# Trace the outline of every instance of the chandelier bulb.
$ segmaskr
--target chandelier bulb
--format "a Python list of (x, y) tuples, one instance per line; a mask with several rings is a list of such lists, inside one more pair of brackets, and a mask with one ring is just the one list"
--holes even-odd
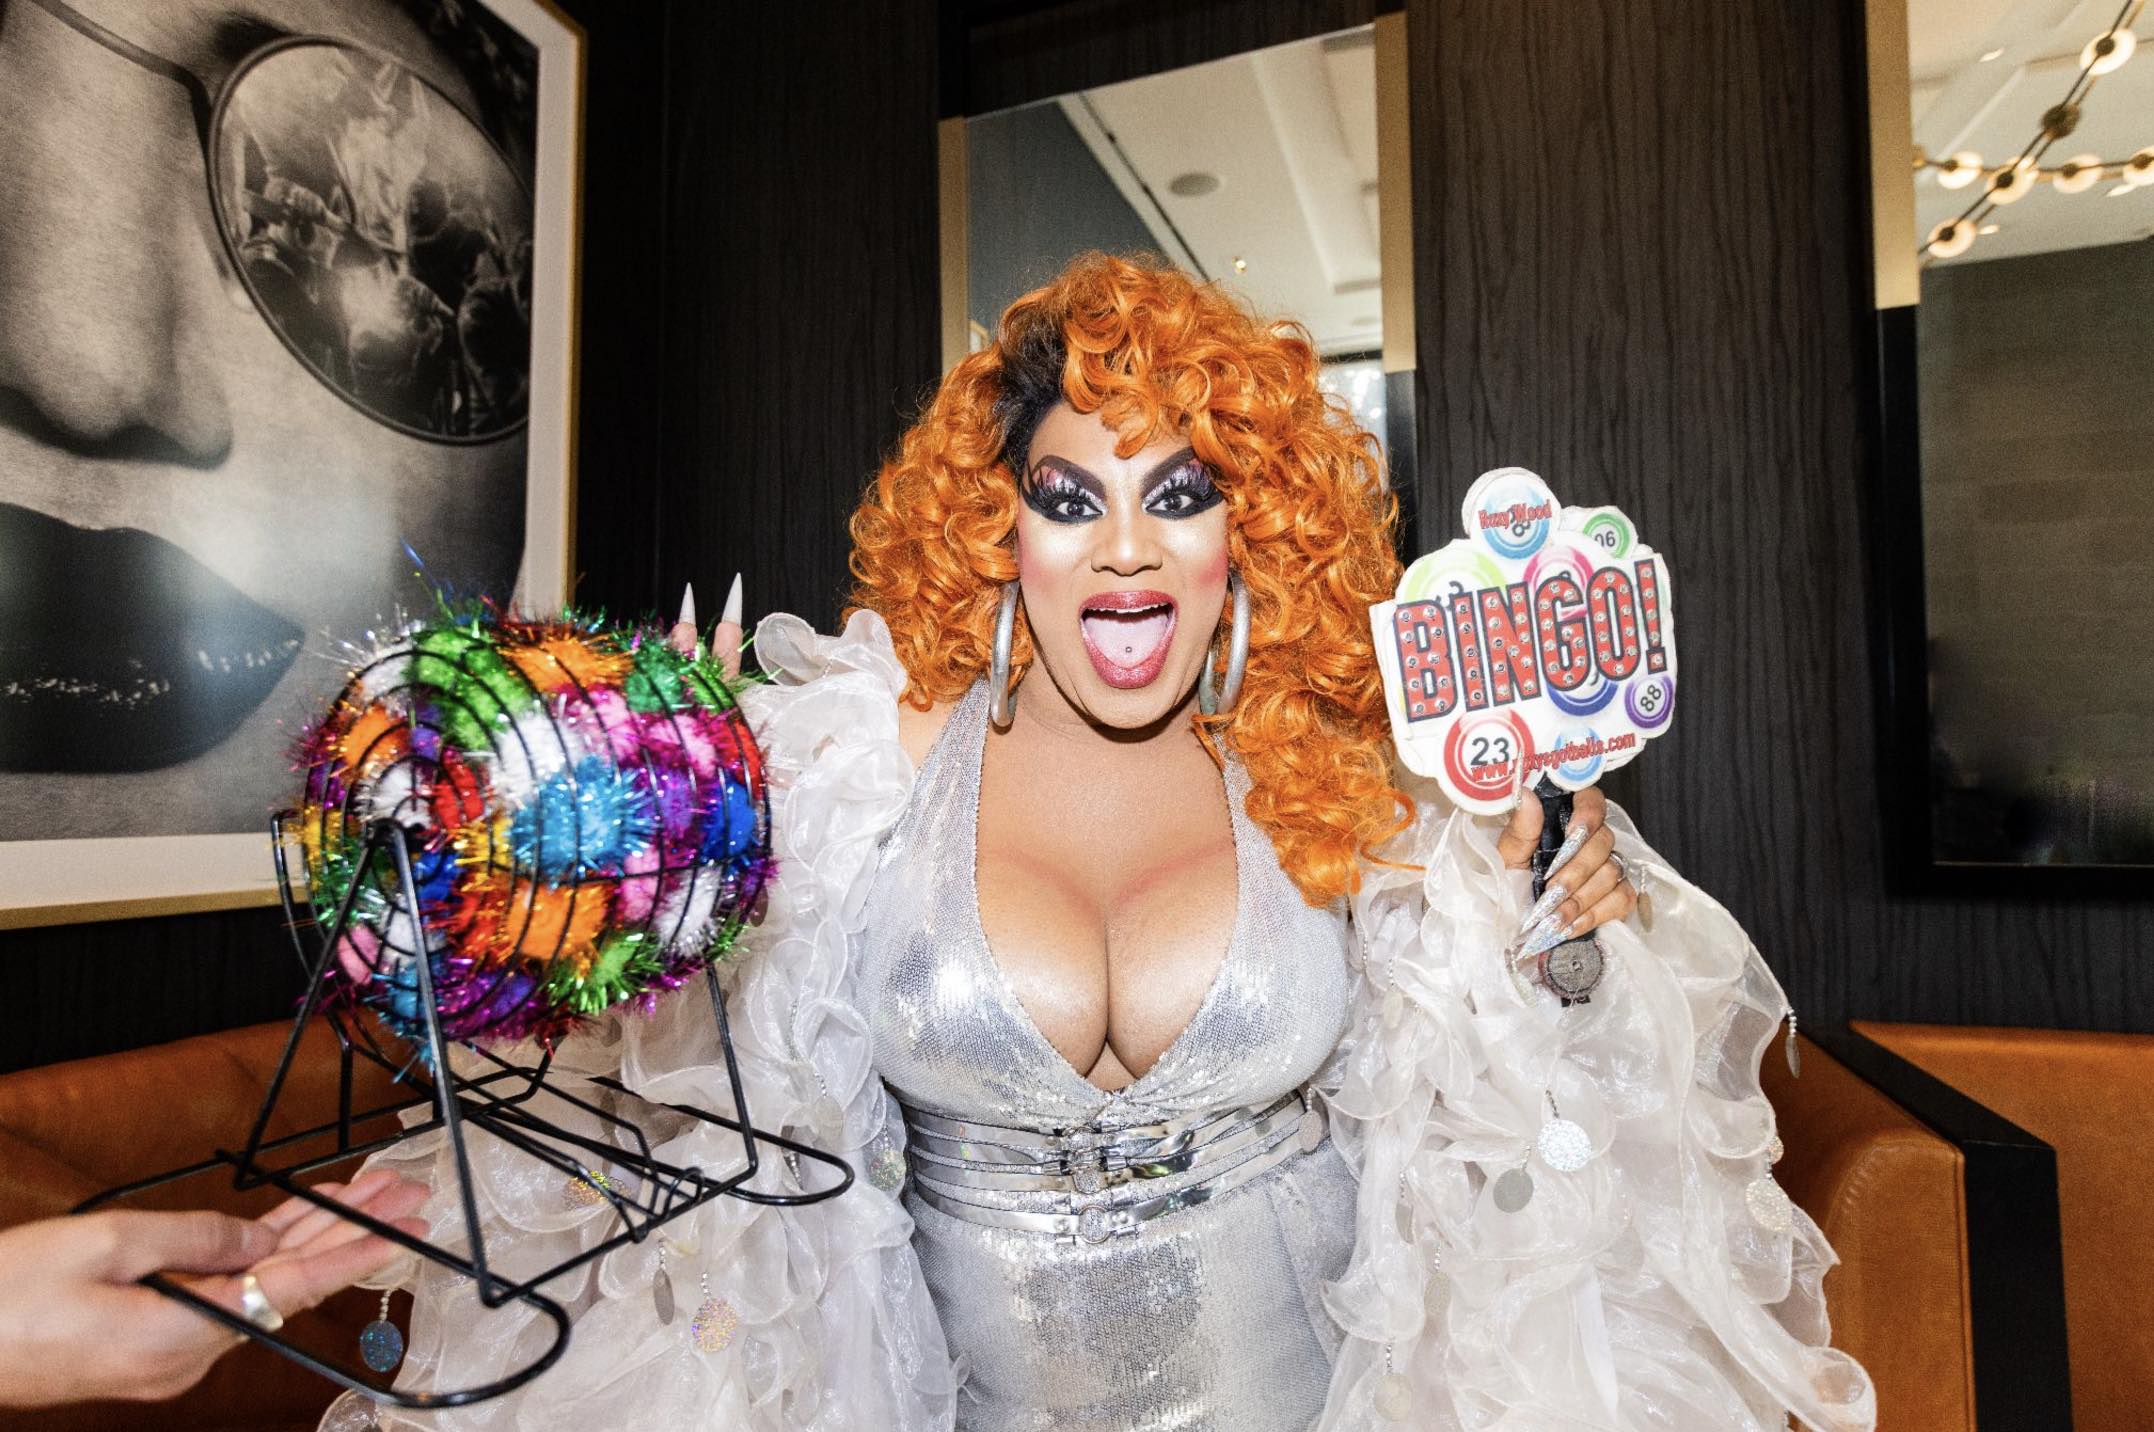
[(2123, 165), (2120, 176), (2126, 185), (2136, 188), (2154, 184), (2154, 144), (2135, 152)]
[(1947, 220), (1932, 228), (1925, 247), (1926, 252), (1937, 259), (1952, 258), (1965, 253), (1972, 245), (1976, 236), (1975, 224), (1965, 220)]
[(1938, 170), (1938, 182), (1941, 187), (1955, 190), (1968, 186), (1981, 176), (1983, 166), (1981, 154), (1967, 149), (1935, 163)]
[(1994, 204), (2005, 205), (2017, 202), (2034, 186), (2034, 174), (2023, 164), (2017, 164), (2000, 170), (1991, 176), (1988, 187), (1988, 197)]
[(2072, 194), (2084, 191), (2099, 183), (2104, 173), (2104, 167), (2098, 155), (2088, 153), (2073, 156), (2057, 168), (2051, 181), (2055, 192), (2062, 194)]
[(2082, 66), (2097, 76), (2109, 74), (2119, 68), (2131, 58), (2136, 48), (2136, 37), (2132, 31), (2121, 28), (2096, 37), (2088, 43), (2081, 55)]

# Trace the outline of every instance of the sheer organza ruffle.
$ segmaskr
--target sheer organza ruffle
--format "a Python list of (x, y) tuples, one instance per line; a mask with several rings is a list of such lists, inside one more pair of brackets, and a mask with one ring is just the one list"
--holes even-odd
[[(1361, 1175), (1355, 1259), (1326, 1302), (1347, 1333), (1321, 1429), (1380, 1428), (1404, 1398), (1414, 1428), (1722, 1432), (1786, 1427), (1789, 1410), (1820, 1432), (1873, 1428), (1874, 1394), (1862, 1368), (1830, 1347), (1820, 1280), (1837, 1259), (1814, 1223), (1766, 1185), (1775, 1116), (1756, 1079), (1760, 1058), (1788, 1007), (1780, 985), (1723, 907), (1667, 867), (1612, 805), (1618, 852), (1653, 881), (1650, 930), (1639, 917), (1602, 929), (1608, 971), (1589, 1003), (1564, 1009), (1553, 995), (1514, 980), (1501, 954), (1527, 903), (1525, 876), (1504, 869), (1495, 844), (1503, 820), (1461, 815), (1425, 782), (1414, 787), (1421, 815), (1390, 853), (1424, 870), (1371, 868), (1354, 905), (1364, 980), (1331, 1097), (1337, 1133)], [(1549, 1106), (1588, 1132), (1595, 1155), (1577, 1172), (1558, 1173), (1532, 1154)], [(1523, 1164), (1534, 1182), (1532, 1199), (1515, 1213), (1495, 1206), (1494, 1180)]]
[[(868, 1180), (867, 1161), (902, 1136), (872, 1069), (865, 1020), (848, 995), (850, 947), (880, 840), (907, 803), (913, 768), (897, 739), (897, 699), (905, 680), (879, 617), (858, 613), (837, 638), (821, 638), (795, 617), (772, 617), (758, 627), (757, 654), (776, 680), (741, 697), (767, 761), (778, 872), (764, 917), (746, 933), (725, 975), (735, 1052), (753, 1121), (842, 1154), (860, 1177), (843, 1197), (793, 1209), (723, 1198), (661, 1229), (679, 1312), (668, 1326), (653, 1311), (658, 1239), (627, 1246), (546, 1288), (574, 1317), (574, 1333), (563, 1361), (524, 1388), (491, 1403), (409, 1419), (384, 1409), (383, 1425), (548, 1432), (561, 1428), (946, 1430), (954, 1418), (955, 1379), (910, 1240), (912, 1221), (894, 1197)], [(614, 1073), (646, 1099), (733, 1112), (709, 1003), (691, 986), (647, 1016), (617, 1016), (564, 1044), (554, 1068), (575, 1093), (605, 1099), (577, 1073)], [(616, 1232), (613, 1214), (552, 1171), (481, 1133), (468, 1140), (490, 1257), (514, 1274), (541, 1269)], [(400, 1387), (474, 1386), (526, 1363), (551, 1337), (551, 1324), (519, 1304), (484, 1311), (471, 1284), (429, 1264), (417, 1276), (410, 1343)], [(665, 1159), (715, 1169), (739, 1166), (739, 1139), (719, 1127), (668, 1116), (641, 1119)], [(440, 1141), (426, 1138), (381, 1159), (434, 1187), (427, 1214), (437, 1238), (460, 1244), (453, 1175)], [(736, 1324), (722, 1349), (698, 1351), (690, 1329), (706, 1296), (725, 1301)], [(773, 1192), (802, 1187), (783, 1160), (767, 1158), (753, 1186)], [(556, 1100), (547, 1112), (574, 1126), (576, 1117)], [(829, 1173), (809, 1164), (807, 1182), (824, 1187)]]

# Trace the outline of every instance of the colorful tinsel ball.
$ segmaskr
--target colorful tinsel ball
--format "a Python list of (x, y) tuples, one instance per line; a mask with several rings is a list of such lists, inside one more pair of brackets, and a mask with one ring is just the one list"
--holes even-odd
[[(416, 957), (423, 943), (443, 1034), (453, 1040), (554, 1042), (591, 1014), (627, 1003), (645, 1007), (725, 953), (771, 874), (768, 810), (760, 754), (716, 662), (682, 656), (657, 628), (624, 629), (573, 619), (528, 621), (485, 614), (447, 614), (416, 625), (362, 659), (331, 709), (302, 739), (305, 788), (297, 825), (315, 916), (326, 926), (349, 898), (352, 910), (330, 974), (342, 999), (370, 1008), (406, 1038), (424, 1032)], [(389, 849), (360, 869), (366, 838), (386, 821), (405, 833), (421, 926), (415, 929)]]

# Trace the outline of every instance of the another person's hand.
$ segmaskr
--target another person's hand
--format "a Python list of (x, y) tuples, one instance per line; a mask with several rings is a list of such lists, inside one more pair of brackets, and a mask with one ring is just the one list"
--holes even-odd
[[(1576, 792), (1564, 843), (1551, 866), (1544, 895), (1530, 911), (1516, 938), (1519, 955), (1533, 954), (1627, 916), (1636, 905), (1636, 892), (1614, 854), (1614, 834), (1606, 825), (1607, 801), (1597, 786)], [(1541, 801), (1528, 791), (1521, 799), (1497, 845), (1508, 868), (1527, 868), (1541, 836), (1544, 819)]]
[[(398, 1246), (296, 1196), (252, 1222), (214, 1212), (161, 1213), (114, 1211), (37, 1221), (0, 1232), (0, 1406), (30, 1407), (97, 1398), (156, 1400), (172, 1397), (192, 1386), (239, 1339), (224, 1326), (135, 1280), (161, 1271), (233, 1312), (242, 1312), (243, 1276), (251, 1275), (271, 1308), (288, 1318), (389, 1263)], [(377, 1169), (345, 1185), (323, 1183), (315, 1190), (418, 1237), (426, 1224), (411, 1215), (425, 1202), (426, 1188)]]

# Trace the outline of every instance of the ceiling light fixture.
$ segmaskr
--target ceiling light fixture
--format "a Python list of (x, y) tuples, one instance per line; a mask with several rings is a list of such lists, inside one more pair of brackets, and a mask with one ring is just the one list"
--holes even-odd
[[(1978, 177), (1986, 180), (1982, 192), (1957, 216), (1933, 227), (1917, 254), (1926, 259), (1952, 258), (1966, 252), (1978, 234), (1996, 233), (1998, 225), (1982, 223), (1998, 206), (2016, 202), (2039, 183), (2047, 181), (2060, 195), (2086, 192), (2112, 174), (2121, 182), (2107, 191), (2111, 198), (2154, 183), (2154, 146), (2147, 146), (2123, 161), (2106, 161), (2093, 154), (2080, 154), (2050, 169), (2040, 163), (2046, 151), (2077, 129), (2083, 107), (2099, 77), (2113, 72), (2133, 57), (2137, 41), (2130, 27), (2147, 0), (2126, 0), (2109, 28), (2089, 41), (2081, 53), (2081, 67), (2063, 101), (2043, 112), (2037, 134), (2013, 160), (1986, 170), (1979, 154), (1969, 149), (1938, 160), (1917, 148), (1915, 170), (1935, 170), (1938, 185), (1949, 190), (1970, 187)], [(1982, 63), (2000, 57), (2002, 48), (1981, 55)]]

